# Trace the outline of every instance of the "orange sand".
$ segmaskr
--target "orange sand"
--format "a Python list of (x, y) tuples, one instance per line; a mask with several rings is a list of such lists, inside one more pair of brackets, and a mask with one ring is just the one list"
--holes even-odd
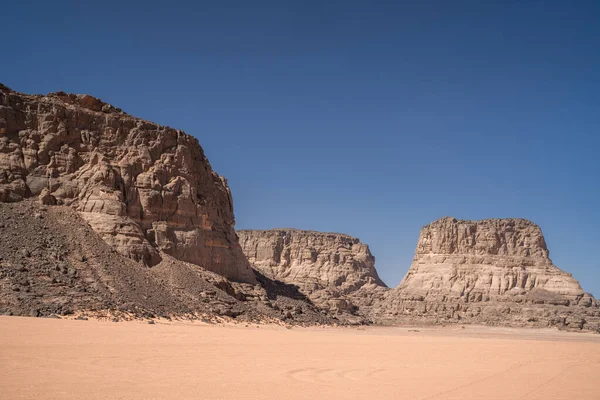
[(0, 399), (283, 399), (545, 399), (600, 400), (600, 335), (573, 334), (551, 331), (483, 328), (421, 329), (414, 333), (405, 328), (296, 328), (289, 330), (279, 327), (212, 326), (199, 323), (159, 323), (152, 325), (139, 322), (108, 322), (9, 317), (0, 317)]

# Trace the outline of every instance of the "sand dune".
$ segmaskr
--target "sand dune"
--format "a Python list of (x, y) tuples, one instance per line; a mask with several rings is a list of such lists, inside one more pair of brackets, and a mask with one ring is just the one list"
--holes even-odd
[(600, 336), (549, 331), (468, 327), (464, 329), (421, 329), (417, 332), (402, 328), (295, 328), (291, 330), (272, 326), (215, 326), (196, 323), (156, 323), (83, 321), (14, 317), (0, 317), (0, 399), (462, 399), (600, 399), (600, 388), (597, 377), (600, 366)]

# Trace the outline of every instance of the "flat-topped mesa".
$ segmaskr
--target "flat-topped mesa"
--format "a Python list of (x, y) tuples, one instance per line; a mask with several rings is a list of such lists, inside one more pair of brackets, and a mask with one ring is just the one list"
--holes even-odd
[(541, 230), (535, 223), (522, 219), (490, 219), (478, 221), (468, 221), (445, 217), (422, 228), (413, 261), (408, 272), (398, 287), (387, 292), (384, 298), (372, 307), (372, 318), (384, 323), (441, 323), (456, 322), (511, 326), (557, 327), (600, 331), (600, 310), (596, 301), (591, 295), (584, 293), (578, 282), (570, 275), (553, 265)]
[(7, 202), (19, 201), (28, 197), (38, 197), (45, 205), (61, 204), (73, 206), (102, 238), (120, 253), (151, 266), (161, 261), (161, 253), (166, 253), (180, 260), (190, 262), (234, 280), (255, 283), (255, 276), (237, 242), (234, 230), (234, 218), (231, 194), (225, 179), (213, 172), (197, 139), (181, 131), (133, 117), (94, 97), (60, 92), (47, 95), (28, 95), (15, 92), (0, 84), (0, 201)]
[(578, 302), (585, 294), (576, 280), (569, 274), (554, 266), (548, 256), (549, 253), (541, 229), (536, 224), (524, 219), (490, 219), (478, 221), (468, 221), (445, 217), (424, 227), (421, 231), (413, 262), (406, 276), (401, 283), (399, 288), (406, 293), (422, 296), (432, 296), (436, 295), (462, 298), (466, 301), (480, 301), (494, 297), (515, 294), (524, 294), (534, 289), (547, 291), (562, 296), (571, 301)]
[(252, 265), (263, 274), (273, 279), (296, 285), (314, 301), (322, 306), (330, 304), (332, 308), (351, 308), (349, 300), (339, 298), (363, 288), (371, 288), (386, 287), (379, 277), (374, 267), (375, 259), (366, 244), (361, 243), (359, 239), (344, 234), (319, 232), (291, 229), (274, 229), (272, 230), (243, 230), (237, 231), (242, 248)]

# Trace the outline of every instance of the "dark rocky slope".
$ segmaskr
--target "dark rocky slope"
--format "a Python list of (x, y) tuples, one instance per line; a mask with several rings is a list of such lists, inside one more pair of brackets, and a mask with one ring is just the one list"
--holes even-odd
[(126, 318), (180, 317), (197, 318), (228, 317), (243, 321), (281, 321), (294, 324), (334, 323), (339, 322), (310, 303), (294, 286), (281, 284), (256, 273), (257, 284), (235, 282), (190, 263), (183, 262), (165, 254), (160, 263), (150, 268), (139, 262), (123, 256), (101, 238), (74, 209), (67, 206), (46, 206), (29, 200), (15, 203), (0, 203), (0, 314), (41, 316), (60, 315), (95, 314)]
[(413, 262), (407, 274), (399, 286), (388, 293), (384, 302), (379, 303), (373, 317), (392, 323), (479, 323), (491, 325), (544, 327), (557, 326), (561, 328), (600, 331), (600, 309), (598, 303), (591, 295), (584, 292), (579, 284), (572, 276), (552, 264), (543, 234), (539, 226), (525, 219), (492, 219), (477, 221), (468, 221), (447, 217), (429, 224), (421, 230)]

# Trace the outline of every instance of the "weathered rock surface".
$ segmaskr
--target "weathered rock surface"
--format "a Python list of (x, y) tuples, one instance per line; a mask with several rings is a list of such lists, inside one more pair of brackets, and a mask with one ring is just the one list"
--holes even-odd
[(85, 221), (79, 212), (68, 206), (46, 206), (28, 198), (20, 202), (0, 203), (0, 314), (34, 316), (73, 315), (102, 316), (120, 319), (166, 317), (203, 319), (215, 322), (224, 318), (250, 322), (283, 321), (292, 324), (332, 324), (338, 321), (315, 307), (293, 286), (279, 283), (257, 274), (257, 284), (233, 282), (220, 275), (164, 254), (160, 263), (151, 268), (118, 253), (101, 238)]
[(363, 297), (355, 298), (354, 294), (359, 291), (364, 292), (374, 291), (386, 287), (374, 267), (375, 259), (367, 245), (348, 235), (336, 233), (327, 233), (290, 229), (275, 229), (271, 230), (242, 230), (237, 232), (242, 249), (254, 267), (270, 278), (298, 286), (303, 293), (320, 306), (333, 311), (354, 311)]
[(481, 221), (462, 221), (451, 218), (443, 218), (423, 228), (420, 235), (413, 263), (399, 287), (403, 291), (420, 297), (445, 296), (449, 298), (462, 299), (467, 302), (492, 300), (499, 297), (524, 294), (536, 289), (563, 296), (569, 303), (577, 304), (585, 295), (578, 282), (569, 274), (561, 270), (552, 264), (541, 229), (536, 225), (524, 219), (493, 219)]
[(378, 276), (368, 246), (347, 235), (283, 229), (238, 232), (243, 250), (253, 266), (267, 276), (294, 285), (320, 307), (343, 313), (352, 313), (376, 323), (387, 324), (427, 324), (472, 323), (493, 325), (542, 327), (555, 326), (562, 328), (600, 331), (600, 309), (595, 299), (584, 291), (573, 277), (552, 264), (541, 229), (532, 222), (522, 219), (494, 219), (479, 221), (463, 221), (452, 218), (443, 218), (424, 227), (421, 231), (413, 263), (398, 288), (388, 289)]
[(540, 227), (524, 219), (502, 219), (468, 221), (444, 218), (422, 228), (411, 269), (398, 287), (389, 290), (377, 275), (368, 246), (347, 235), (283, 229), (264, 231), (240, 231), (236, 236), (231, 194), (225, 180), (213, 172), (197, 140), (183, 132), (135, 118), (91, 96), (55, 93), (44, 96), (20, 94), (0, 85), (0, 313), (36, 316), (106, 310), (135, 315), (219, 315), (248, 320), (274, 319), (302, 323), (361, 323), (369, 320), (384, 324), (478, 323), (511, 326), (556, 327), (600, 331), (600, 305), (571, 275), (553, 265)]
[(585, 325), (590, 329), (600, 329), (600, 312), (595, 299), (584, 291), (573, 277), (552, 264), (541, 229), (535, 224), (525, 219), (493, 219), (478, 221), (467, 221), (446, 217), (425, 226), (421, 231), (412, 265), (399, 286), (388, 293), (384, 301), (376, 305), (373, 317), (409, 320), (413, 322), (426, 321), (441, 322), (460, 321), (492, 324), (545, 326), (558, 325)]
[(133, 117), (92, 96), (68, 94), (61, 92), (45, 95), (28, 95), (15, 92), (0, 84), (0, 202), (13, 202), (36, 196), (43, 205), (67, 205), (73, 207), (105, 241), (121, 254), (150, 266), (158, 264), (166, 254), (175, 259), (195, 264), (234, 280), (256, 284), (256, 279), (238, 244), (234, 230), (234, 218), (231, 194), (225, 179), (214, 173), (197, 140), (184, 132)]

